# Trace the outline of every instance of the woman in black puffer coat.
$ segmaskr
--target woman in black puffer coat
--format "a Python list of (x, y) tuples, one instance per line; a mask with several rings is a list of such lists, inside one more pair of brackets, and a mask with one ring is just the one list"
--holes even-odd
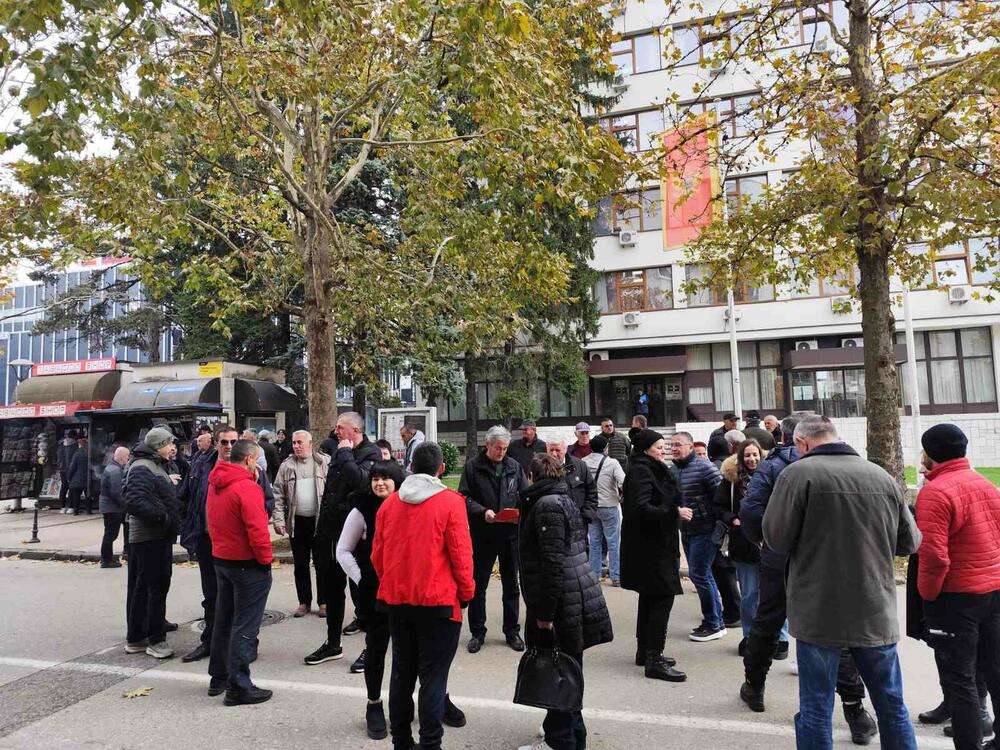
[[(587, 528), (565, 482), (563, 465), (547, 454), (536, 454), (531, 463), (531, 486), (521, 494), (519, 530), (519, 562), (522, 592), (526, 605), (526, 637), (529, 647), (539, 644), (544, 637), (541, 631), (554, 631), (555, 641), (562, 651), (582, 663), (583, 650), (610, 641), (613, 637), (611, 621), (599, 582), (590, 567), (587, 546)], [(586, 746), (586, 728), (580, 713), (548, 711), (543, 724), (546, 744), (555, 750), (580, 750)]]
[(663, 655), (667, 625), (675, 596), (683, 593), (679, 573), (680, 546), (678, 525), (680, 520), (691, 520), (692, 509), (682, 507), (680, 491), (669, 468), (664, 462), (667, 451), (662, 435), (652, 430), (641, 430), (633, 439), (633, 451), (624, 485), (621, 554), (621, 577), (622, 587), (639, 593), (637, 625), (637, 643), (636, 666), (645, 666), (645, 677), (677, 682), (686, 681), (686, 674), (675, 668), (676, 661)]

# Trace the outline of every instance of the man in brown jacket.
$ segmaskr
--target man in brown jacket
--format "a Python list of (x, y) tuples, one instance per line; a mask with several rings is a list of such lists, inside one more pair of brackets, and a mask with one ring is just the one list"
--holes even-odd
[[(312, 600), (310, 561), (315, 538), (316, 524), (324, 492), (330, 457), (313, 450), (312, 437), (308, 431), (301, 430), (292, 433), (292, 454), (280, 466), (273, 486), (275, 501), (273, 520), (276, 533), (283, 535), (287, 532), (290, 537), (294, 563), (294, 575), (299, 605), (293, 617), (302, 617), (310, 612)], [(325, 606), (321, 599), (324, 588), (317, 568), (317, 600), (321, 617), (324, 613)]]

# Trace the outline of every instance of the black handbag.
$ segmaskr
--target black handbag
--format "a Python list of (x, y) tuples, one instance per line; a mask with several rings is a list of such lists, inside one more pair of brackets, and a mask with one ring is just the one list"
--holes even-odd
[(584, 680), (581, 665), (577, 660), (560, 650), (552, 631), (552, 647), (534, 645), (522, 655), (518, 668), (513, 703), (555, 711), (574, 712), (582, 710)]

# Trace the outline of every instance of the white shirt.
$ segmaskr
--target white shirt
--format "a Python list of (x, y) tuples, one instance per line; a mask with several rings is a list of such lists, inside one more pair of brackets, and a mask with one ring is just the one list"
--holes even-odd
[(315, 479), (316, 466), (312, 455), (303, 460), (296, 459), (294, 463), (296, 479), (295, 486), (295, 495), (296, 502), (295, 515), (306, 517), (315, 517), (318, 509), (318, 502)]

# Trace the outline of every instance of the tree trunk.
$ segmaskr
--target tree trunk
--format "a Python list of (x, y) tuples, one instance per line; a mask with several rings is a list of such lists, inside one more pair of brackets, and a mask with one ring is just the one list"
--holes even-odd
[(162, 326), (159, 318), (155, 318), (150, 322), (148, 334), (148, 355), (150, 363), (157, 363), (162, 362)]
[(465, 400), (466, 412), (466, 461), (471, 460), (478, 452), (478, 396), (476, 386), (476, 363), (472, 354), (467, 351), (464, 361), (464, 371), (466, 382), (466, 396)]
[(903, 480), (903, 461), (899, 413), (900, 397), (898, 374), (894, 353), (894, 335), (895, 323), (890, 302), (888, 260), (886, 255), (861, 252), (859, 256), (860, 281), (859, 288), (863, 325), (867, 428), (867, 452), (869, 460), (881, 466), (899, 481)]
[(355, 385), (353, 389), (352, 408), (353, 410), (364, 417), (366, 416), (367, 395), (367, 388), (365, 384), (361, 383)]
[(881, 147), (885, 122), (884, 104), (879, 100), (872, 57), (871, 11), (867, 0), (848, 0), (849, 26), (848, 60), (852, 87), (857, 98), (855, 106), (856, 138), (855, 165), (858, 182), (858, 214), (856, 250), (860, 275), (859, 282), (864, 346), (868, 459), (885, 469), (902, 483), (903, 471), (899, 410), (900, 401), (899, 386), (894, 354), (894, 325), (889, 292), (889, 250), (885, 231), (891, 224), (890, 207), (887, 201), (881, 167)]
[(307, 360), (307, 394), (310, 431), (319, 438), (324, 437), (334, 428), (337, 416), (337, 379), (335, 363), (335, 327), (326, 280), (330, 263), (330, 239), (321, 222), (317, 224), (305, 219), (297, 222), (295, 240), (303, 256), (304, 294), (303, 315)]

